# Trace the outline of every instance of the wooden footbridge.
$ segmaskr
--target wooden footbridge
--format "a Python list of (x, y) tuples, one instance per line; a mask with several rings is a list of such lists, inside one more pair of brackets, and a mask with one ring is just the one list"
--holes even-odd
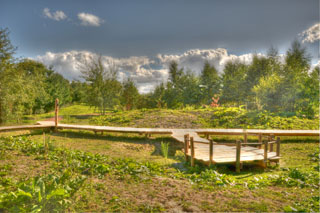
[[(45, 121), (41, 121), (34, 125), (14, 126), (0, 127), (0, 132), (22, 130), (45, 129), (53, 129), (57, 130), (62, 129), (88, 130), (97, 133), (109, 132), (124, 133), (133, 133), (144, 134), (147, 136), (163, 134), (169, 135), (179, 142), (184, 143), (184, 152), (187, 160), (190, 159), (192, 167), (194, 165), (196, 160), (208, 165), (222, 163), (235, 164), (236, 169), (239, 173), (243, 163), (256, 163), (264, 167), (265, 167), (269, 161), (279, 162), (280, 156), (280, 136), (319, 136), (319, 130), (282, 130), (234, 129), (175, 129), (153, 128), (142, 128), (120, 127), (81, 125), (58, 124), (58, 112), (56, 107), (55, 122)], [(243, 143), (238, 140), (234, 143), (217, 143), (209, 139), (211, 135), (234, 135), (243, 136)], [(253, 143), (249, 143), (247, 139), (250, 136), (257, 136), (257, 142)], [(205, 137), (200, 137), (199, 135), (203, 135)]]
[[(191, 161), (191, 165), (194, 165), (196, 160), (208, 165), (212, 164), (227, 163), (236, 165), (236, 170), (239, 171), (243, 163), (256, 163), (264, 167), (271, 161), (279, 162), (280, 156), (280, 138), (275, 136), (319, 136), (319, 130), (260, 130), (252, 129), (248, 130), (238, 129), (174, 129), (152, 128), (141, 128), (119, 127), (80, 125), (58, 124), (57, 122), (45, 121), (41, 121), (34, 125), (14, 126), (0, 127), (0, 132), (23, 130), (46, 129), (54, 129), (58, 130), (65, 129), (83, 130), (92, 131), (96, 133), (110, 132), (121, 133), (133, 133), (144, 134), (147, 136), (163, 134), (170, 135), (177, 141), (184, 143), (184, 151), (187, 159)], [(217, 143), (209, 139), (209, 135), (234, 135), (243, 136), (243, 143), (239, 140), (234, 143)], [(257, 143), (250, 143), (246, 140), (248, 136), (257, 136)], [(199, 136), (203, 134), (204, 138)]]

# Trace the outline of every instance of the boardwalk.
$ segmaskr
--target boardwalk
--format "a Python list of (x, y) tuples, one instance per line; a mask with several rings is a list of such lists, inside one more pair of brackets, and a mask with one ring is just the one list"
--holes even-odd
[[(194, 140), (194, 159), (202, 162), (206, 164), (210, 164), (209, 141), (209, 135), (243, 135), (241, 136), (254, 135), (259, 136), (260, 143), (262, 143), (261, 137), (270, 135), (277, 136), (319, 136), (319, 130), (263, 130), (251, 129), (247, 130), (239, 129), (174, 129), (152, 128), (142, 128), (120, 127), (97, 126), (85, 125), (80, 125), (58, 124), (56, 129), (64, 129), (87, 130), (96, 132), (136, 133), (149, 135), (154, 134), (164, 134), (171, 135), (176, 140), (183, 143), (186, 143), (185, 136), (187, 135)], [(266, 155), (268, 160), (277, 160), (280, 158), (278, 154), (272, 150), (270, 144), (270, 149), (262, 149), (258, 147), (264, 144), (254, 147), (249, 144), (241, 144), (241, 151), (239, 155), (239, 162), (257, 162), (261, 164), (261, 162), (266, 161)], [(211, 163), (236, 163), (237, 147), (233, 145), (213, 143), (212, 159)], [(4, 131), (27, 130), (38, 129), (55, 128), (55, 122), (47, 121), (41, 121), (34, 125), (0, 127), (0, 132)], [(185, 151), (187, 156), (191, 157), (191, 150), (189, 150), (190, 146)], [(206, 138), (203, 138), (198, 135), (205, 135)]]

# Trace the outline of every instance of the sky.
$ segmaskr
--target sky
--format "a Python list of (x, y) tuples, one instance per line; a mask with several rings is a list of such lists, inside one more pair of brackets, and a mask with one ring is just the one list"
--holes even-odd
[(80, 79), (80, 63), (100, 54), (106, 67), (111, 63), (116, 63), (119, 68), (118, 79), (122, 80), (131, 77), (137, 85), (140, 92), (144, 93), (150, 91), (159, 83), (166, 80), (168, 76), (168, 65), (171, 60), (176, 60), (180, 66), (199, 74), (204, 62), (208, 61), (221, 72), (226, 61), (237, 59), (249, 63), (252, 58), (253, 54), (264, 55), (271, 46), (278, 48), (280, 55), (285, 53), (294, 39), (300, 40), (307, 49), (312, 59), (312, 64), (317, 64), (319, 60), (319, 41), (320, 37), (319, 26), (319, 0), (223, 0), (133, 0), (57, 0), (53, 1), (41, 0), (0, 0), (0, 28), (7, 28), (11, 31), (10, 37), (13, 44), (18, 47), (16, 57), (33, 59), (44, 63), (63, 75), (70, 80)]

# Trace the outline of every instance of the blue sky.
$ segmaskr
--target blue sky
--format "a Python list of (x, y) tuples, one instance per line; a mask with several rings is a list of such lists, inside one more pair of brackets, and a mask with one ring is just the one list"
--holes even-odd
[[(284, 53), (295, 38), (303, 40), (302, 32), (319, 23), (319, 0), (313, 0), (270, 0), (266, 1), (248, 0), (227, 0), (223, 1), (205, 0), (190, 1), (174, 0), (126, 0), (109, 1), (95, 0), (70, 0), (58, 1), (32, 0), (28, 1), (18, 0), (0, 0), (0, 28), (8, 27), (11, 32), (10, 36), (13, 44), (18, 46), (17, 57), (29, 57), (41, 60), (45, 63), (60, 66), (58, 70), (70, 78), (76, 78), (77, 70), (67, 70), (74, 66), (66, 61), (61, 61), (67, 54), (73, 61), (87, 53), (94, 54), (101, 54), (107, 57), (128, 60), (127, 65), (127, 70), (122, 70), (122, 75), (136, 75), (139, 70), (128, 70), (133, 68), (128, 65), (132, 62), (136, 69), (145, 68), (140, 73), (144, 71), (152, 74), (158, 70), (162, 70), (160, 75), (164, 78), (165, 68), (163, 60), (159, 59), (158, 55), (179, 59), (184, 55), (195, 54), (202, 57), (188, 57), (194, 60), (205, 57), (207, 54), (214, 54), (221, 58), (219, 54), (248, 57), (247, 54), (258, 53), (264, 54), (271, 45), (277, 47), (280, 53)], [(304, 42), (313, 58), (313, 63), (317, 62), (318, 58), (319, 40)], [(306, 32), (305, 37), (312, 36), (312, 31), (309, 36)], [(215, 51), (220, 49), (228, 51)], [(208, 49), (208, 53), (202, 51)], [(150, 81), (150, 85), (156, 83)], [(218, 61), (213, 63), (222, 64)], [(136, 60), (135, 64), (132, 60)]]

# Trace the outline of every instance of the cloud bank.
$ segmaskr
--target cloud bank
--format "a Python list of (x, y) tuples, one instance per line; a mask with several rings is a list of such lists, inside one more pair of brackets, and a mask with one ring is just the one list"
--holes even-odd
[(81, 21), (81, 25), (86, 26), (96, 26), (96, 27), (101, 25), (101, 24), (105, 21), (99, 18), (99, 17), (92, 14), (81, 12), (83, 13), (78, 13), (78, 19)]
[[(222, 48), (217, 49), (209, 49), (205, 50), (195, 49), (187, 51), (181, 54), (174, 55), (174, 54), (169, 55), (161, 54), (151, 58), (145, 56), (121, 58), (116, 58), (108, 56), (101, 56), (104, 66), (107, 67), (112, 62), (119, 68), (118, 79), (121, 81), (127, 78), (131, 78), (136, 84), (141, 93), (146, 93), (152, 91), (158, 84), (167, 80), (168, 76), (168, 65), (172, 60), (176, 60), (180, 66), (186, 70), (190, 70), (196, 74), (200, 73), (206, 60), (213, 66), (215, 66), (220, 73), (223, 69), (227, 61), (232, 60), (239, 60), (245, 63), (251, 63), (254, 54), (246, 54), (238, 56), (230, 54), (228, 54), (227, 50)], [(97, 54), (87, 51), (70, 51), (59, 53), (48, 52), (42, 56), (38, 56), (34, 59), (49, 66), (53, 66), (53, 69), (65, 77), (70, 80), (81, 80), (81, 75), (80, 64), (93, 57), (98, 57)]]
[(305, 43), (313, 43), (320, 40), (320, 23), (316, 23), (316, 24), (312, 26), (306, 30), (301, 33), (300, 35), (302, 38), (302, 42)]
[(52, 13), (51, 13), (49, 8), (44, 8), (43, 11), (44, 16), (53, 20), (58, 21), (66, 19), (67, 17), (63, 11), (56, 11)]

